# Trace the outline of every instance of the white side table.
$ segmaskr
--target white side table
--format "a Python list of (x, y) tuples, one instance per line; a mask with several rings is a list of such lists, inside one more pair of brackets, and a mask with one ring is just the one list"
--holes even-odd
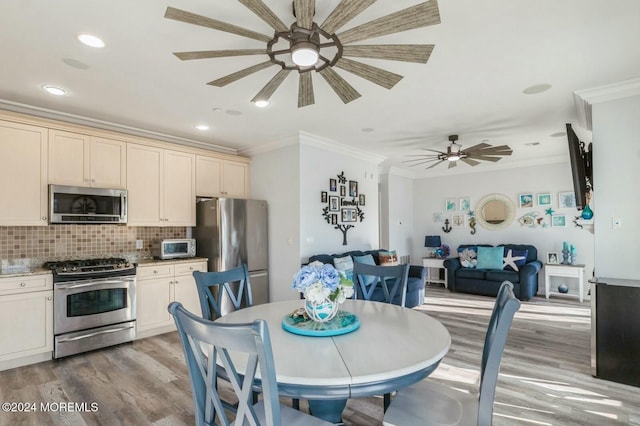
[[(422, 258), (423, 266), (427, 268), (427, 275), (426, 282), (433, 283), (439, 283), (444, 284), (445, 289), (448, 288), (447, 277), (447, 271), (443, 264), (446, 259), (424, 257), (426, 258)], [(444, 269), (444, 279), (439, 279), (439, 269)], [(435, 278), (431, 276), (434, 268), (435, 270)]]
[[(584, 294), (584, 274), (585, 264), (579, 264), (574, 265), (566, 264), (550, 264), (544, 263), (545, 277), (545, 297), (548, 299), (551, 294), (558, 295), (578, 297), (580, 302), (583, 302)], [(579, 293), (578, 295), (567, 293), (561, 293), (557, 291), (550, 291), (550, 280), (551, 276), (560, 277), (576, 278), (578, 281), (578, 287)]]

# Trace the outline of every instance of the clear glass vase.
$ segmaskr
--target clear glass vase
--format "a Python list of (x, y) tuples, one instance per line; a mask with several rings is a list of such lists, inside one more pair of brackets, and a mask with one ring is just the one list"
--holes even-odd
[(329, 321), (334, 318), (338, 311), (339, 303), (330, 300), (330, 299), (326, 299), (320, 303), (315, 303), (310, 301), (306, 301), (304, 306), (307, 313), (310, 319), (317, 322), (325, 322)]

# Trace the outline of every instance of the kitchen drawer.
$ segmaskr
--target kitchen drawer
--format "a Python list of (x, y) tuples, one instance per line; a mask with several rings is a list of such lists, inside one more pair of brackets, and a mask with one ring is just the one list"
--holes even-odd
[(137, 273), (136, 275), (137, 279), (145, 279), (163, 277), (174, 277), (174, 265), (151, 265), (153, 266), (140, 267), (140, 265), (137, 269)]
[(206, 262), (196, 262), (192, 263), (180, 263), (175, 265), (175, 276), (186, 275), (191, 275), (194, 271), (207, 272), (207, 266)]
[(42, 275), (27, 276), (7, 278), (0, 278), (0, 295), (13, 294), (38, 291), (51, 290), (53, 289), (53, 279), (51, 274), (44, 274)]

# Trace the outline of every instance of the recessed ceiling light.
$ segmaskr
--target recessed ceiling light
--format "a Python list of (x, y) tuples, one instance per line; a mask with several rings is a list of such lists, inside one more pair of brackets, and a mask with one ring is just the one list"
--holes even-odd
[(226, 114), (234, 116), (238, 116), (242, 115), (242, 112), (237, 110), (228, 109), (227, 111), (226, 109)]
[(253, 102), (255, 106), (259, 108), (263, 108), (267, 107), (270, 103), (268, 100), (257, 100)]
[(45, 85), (41, 87), (52, 95), (61, 96), (66, 94), (67, 93), (64, 89), (54, 86), (49, 85)]
[(214, 108), (211, 110), (214, 112), (222, 112), (222, 109), (220, 108), (216, 108), (218, 107)]
[(361, 129), (362, 132), (369, 133), (374, 131), (374, 129), (369, 127)]
[(200, 125), (196, 125), (196, 129), (203, 131), (205, 131), (209, 129), (209, 126), (204, 124), (198, 124)]
[(79, 35), (78, 36), (78, 40), (84, 44), (91, 47), (100, 48), (104, 47), (105, 45), (104, 41), (97, 37), (89, 34), (81, 34)]
[(539, 84), (528, 87), (522, 91), (525, 94), (536, 94), (544, 92), (548, 90), (552, 87), (550, 84)]

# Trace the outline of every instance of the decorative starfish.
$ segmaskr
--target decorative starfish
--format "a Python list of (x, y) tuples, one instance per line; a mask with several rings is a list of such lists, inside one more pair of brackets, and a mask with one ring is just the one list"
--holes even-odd
[(526, 259), (526, 257), (524, 256), (513, 256), (512, 250), (510, 249), (509, 249), (506, 256), (503, 259), (504, 264), (503, 265), (503, 270), (505, 266), (511, 266), (511, 267), (514, 271), (518, 271), (519, 270), (517, 264), (516, 266), (516, 261)]
[(471, 218), (475, 217), (475, 212), (470, 210), (468, 212), (469, 217)]
[(545, 210), (545, 213), (550, 216), (553, 215), (554, 211), (552, 208), (549, 208)]

